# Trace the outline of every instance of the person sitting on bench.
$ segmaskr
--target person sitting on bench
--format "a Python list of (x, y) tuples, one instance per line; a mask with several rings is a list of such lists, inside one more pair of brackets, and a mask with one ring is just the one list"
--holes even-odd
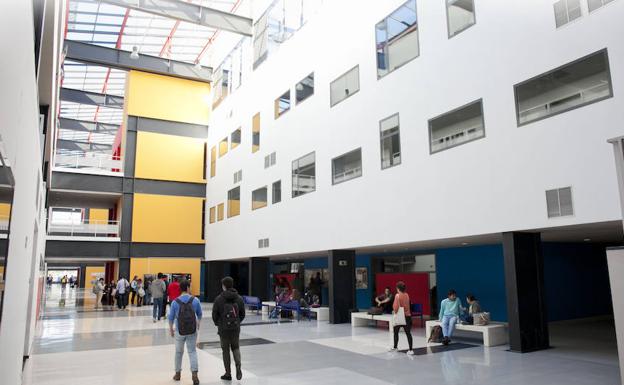
[(386, 287), (384, 293), (380, 295), (375, 298), (376, 306), (383, 309), (383, 313), (387, 314), (391, 314), (393, 309), (392, 308), (394, 300), (394, 297), (391, 291), (390, 287)]
[(468, 324), (472, 325), (474, 323), (473, 314), (482, 312), (481, 307), (476, 297), (472, 294), (467, 294), (466, 298), (468, 306), (467, 312), (462, 313), (461, 319), (463, 324)]
[(448, 297), (441, 302), (439, 314), (439, 320), (441, 321), (443, 334), (443, 339), (442, 344), (447, 345), (450, 343), (456, 324), (459, 319), (460, 312), (462, 307), (461, 300), (457, 298), (457, 294), (455, 290), (451, 289), (448, 293)]

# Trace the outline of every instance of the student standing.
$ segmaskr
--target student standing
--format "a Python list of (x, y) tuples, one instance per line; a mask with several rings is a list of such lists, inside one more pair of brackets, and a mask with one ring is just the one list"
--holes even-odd
[(192, 375), (192, 380), (194, 385), (199, 385), (198, 370), (198, 364), (196, 348), (199, 327), (202, 316), (202, 311), (200, 301), (188, 293), (189, 287), (189, 282), (184, 279), (180, 283), (181, 294), (176, 300), (171, 302), (171, 309), (168, 317), (171, 336), (175, 338), (175, 374), (173, 378), (176, 382), (181, 380), (181, 366), (185, 343), (188, 352)]
[(455, 290), (449, 290), (447, 298), (441, 302), (439, 314), (439, 320), (441, 321), (443, 334), (443, 344), (447, 346), (450, 342), (457, 322), (459, 318), (460, 312), (462, 307), (461, 300), (458, 298)]
[(103, 278), (99, 278), (94, 284), (93, 291), (96, 296), (95, 309), (102, 308), (102, 304), (101, 304), (103, 293), (105, 289), (104, 280)]
[(161, 321), (160, 320), (162, 316), (163, 300), (166, 288), (165, 289), (165, 284), (162, 279), (162, 273), (158, 273), (157, 279), (153, 280), (150, 286), (150, 290), (152, 298), (153, 304), (153, 322)]
[(125, 310), (128, 304), (128, 289), (130, 285), (128, 281), (121, 275), (117, 283), (117, 304), (119, 309)]
[(130, 304), (134, 305), (135, 304), (135, 300), (138, 288), (137, 289), (138, 279), (137, 281), (138, 276), (135, 275), (130, 283), (130, 289), (129, 287), (130, 295)]
[(225, 369), (225, 374), (220, 378), (223, 380), (232, 381), (230, 349), (234, 357), (236, 369), (236, 376), (237, 380), (242, 380), (241, 357), (239, 344), (240, 326), (245, 317), (245, 309), (243, 301), (241, 297), (233, 287), (234, 282), (231, 277), (226, 277), (221, 280), (223, 292), (216, 298), (213, 306), (212, 315), (213, 322), (218, 328), (218, 332), (220, 339)]
[(172, 282), (168, 285), (167, 290), (168, 297), (169, 301), (169, 303), (171, 303), (177, 298), (181, 295), (181, 288), (177, 277), (175, 277)]
[(136, 287), (137, 303), (137, 307), (141, 307), (143, 303), (143, 300), (145, 296), (145, 292), (144, 285), (142, 279), (139, 278), (136, 282)]
[(396, 285), (397, 292), (394, 298), (393, 307), (393, 312), (403, 311), (405, 315), (406, 325), (394, 326), (393, 330), (394, 334), (394, 344), (391, 350), (393, 351), (397, 350), (398, 346), (399, 330), (403, 328), (407, 337), (409, 348), (407, 355), (413, 355), (413, 341), (411, 333), (411, 325), (412, 327), (411, 317), (410, 300), (409, 295), (405, 292), (406, 288), (405, 283), (399, 280)]

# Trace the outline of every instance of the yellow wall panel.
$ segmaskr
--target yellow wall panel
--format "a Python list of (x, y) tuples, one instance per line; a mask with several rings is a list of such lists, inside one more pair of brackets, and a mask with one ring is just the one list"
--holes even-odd
[(11, 204), (9, 203), (0, 203), (0, 219), (3, 219), (8, 220), (10, 216), (11, 208)]
[(91, 208), (90, 210), (89, 208), (89, 222), (92, 223), (104, 224), (108, 223), (109, 215), (109, 210), (107, 209), (95, 209)]
[(151, 274), (155, 276), (159, 273), (168, 274), (180, 273), (191, 274), (191, 294), (198, 296), (200, 293), (200, 278), (201, 258), (131, 258), (130, 265), (130, 280), (136, 275), (143, 280), (145, 274)]
[(87, 266), (85, 270), (85, 288), (89, 288), (92, 287), (95, 280), (100, 278), (105, 278), (104, 273), (105, 275), (105, 266)]
[(204, 125), (208, 124), (210, 112), (210, 85), (206, 83), (167, 76), (153, 74), (137, 71), (130, 71), (127, 78), (126, 109), (129, 115)]
[(185, 182), (204, 183), (205, 161), (205, 140), (194, 138), (138, 131), (137, 136), (135, 170), (135, 177), (149, 179), (176, 181)]
[(170, 243), (204, 243), (201, 237), (202, 233), (202, 221), (203, 199), (195, 197), (172, 196), (145, 194), (134, 194), (132, 225), (132, 242)]

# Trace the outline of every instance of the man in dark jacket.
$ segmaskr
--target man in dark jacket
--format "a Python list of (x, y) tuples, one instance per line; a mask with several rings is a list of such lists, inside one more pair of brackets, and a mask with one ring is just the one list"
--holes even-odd
[(212, 314), (213, 322), (218, 328), (222, 350), (224, 364), (226, 373), (220, 378), (223, 380), (232, 381), (231, 370), (230, 348), (234, 357), (236, 368), (236, 376), (237, 380), (241, 380), (242, 376), (241, 365), (241, 358), (239, 346), (240, 324), (245, 317), (245, 310), (244, 303), (241, 297), (233, 287), (233, 279), (228, 276), (221, 280), (223, 292), (215, 300), (213, 307)]

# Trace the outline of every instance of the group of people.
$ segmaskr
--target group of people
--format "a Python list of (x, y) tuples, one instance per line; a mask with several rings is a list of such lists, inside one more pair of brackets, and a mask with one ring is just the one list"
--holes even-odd
[[(323, 281), (319, 272), (317, 275), (311, 277), (307, 288), (304, 294), (296, 287), (296, 283), (291, 285), (291, 283), (284, 277), (276, 281), (275, 288), (275, 302), (282, 305), (290, 302), (295, 301), (303, 308), (317, 307), (321, 306), (321, 292)], [(277, 318), (279, 314), (278, 306), (277, 308), (276, 306), (269, 316), (269, 318)]]
[[(448, 345), (454, 332), (456, 324), (460, 322), (467, 324), (472, 324), (474, 315), (482, 312), (481, 307), (476, 297), (472, 294), (467, 295), (466, 300), (468, 304), (467, 308), (463, 307), (460, 299), (458, 298), (455, 290), (451, 289), (448, 293), (447, 298), (441, 301), (439, 315), (442, 331), (442, 344)], [(393, 314), (402, 311), (405, 317), (405, 324), (394, 326), (393, 333), (393, 346), (390, 351), (397, 351), (400, 330), (404, 329), (408, 342), (409, 348), (407, 354), (413, 355), (413, 339), (411, 333), (411, 304), (409, 295), (406, 291), (406, 286), (404, 282), (400, 281), (396, 284), (396, 293), (393, 294), (390, 287), (386, 287), (383, 293), (375, 298), (376, 306), (382, 309), (384, 313)]]

